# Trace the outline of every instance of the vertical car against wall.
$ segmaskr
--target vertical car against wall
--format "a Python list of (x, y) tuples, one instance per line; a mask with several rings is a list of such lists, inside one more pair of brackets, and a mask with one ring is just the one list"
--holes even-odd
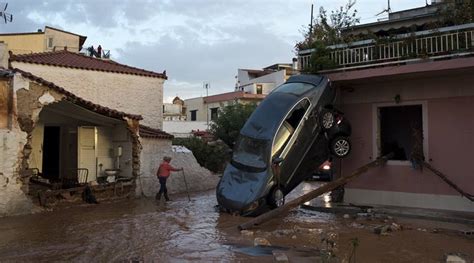
[(336, 97), (336, 91), (326, 77), (314, 75), (293, 76), (267, 96), (252, 114), (240, 132), (240, 136), (235, 145), (231, 161), (227, 166), (216, 190), (217, 199), (221, 208), (230, 212), (235, 212), (245, 215), (256, 215), (264, 211), (268, 207), (273, 208), (283, 205), (285, 196), (299, 184), (318, 166), (333, 156), (343, 158), (349, 154), (351, 146), (349, 139), (351, 132), (350, 124), (343, 117), (343, 113), (334, 108), (334, 104)]

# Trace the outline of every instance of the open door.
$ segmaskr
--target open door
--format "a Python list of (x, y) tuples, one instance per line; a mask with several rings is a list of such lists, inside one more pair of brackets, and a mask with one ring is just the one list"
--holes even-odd
[(42, 167), (43, 177), (50, 179), (54, 181), (59, 179), (60, 171), (60, 138), (61, 138), (60, 134), (61, 128), (56, 126), (44, 126), (43, 145), (43, 150)]
[(78, 168), (84, 168), (88, 169), (88, 181), (95, 181), (97, 174), (97, 155), (96, 151), (97, 137), (97, 131), (96, 127), (87, 126), (83, 126), (78, 128)]

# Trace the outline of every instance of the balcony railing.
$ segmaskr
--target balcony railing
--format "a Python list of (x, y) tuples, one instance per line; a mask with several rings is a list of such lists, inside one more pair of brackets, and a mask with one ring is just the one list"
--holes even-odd
[[(397, 35), (380, 43), (372, 39), (354, 42), (349, 44), (344, 44), (328, 46), (331, 51), (329, 57), (335, 64), (335, 69), (344, 69), (354, 67), (360, 67), (373, 66), (377, 64), (383, 64), (400, 63), (401, 61), (418, 60), (426, 58), (439, 58), (474, 53), (474, 24), (466, 24), (464, 25), (441, 28), (434, 30), (415, 32), (417, 33)], [(305, 70), (309, 65), (311, 56), (315, 49), (299, 51), (299, 58), (300, 68)]]

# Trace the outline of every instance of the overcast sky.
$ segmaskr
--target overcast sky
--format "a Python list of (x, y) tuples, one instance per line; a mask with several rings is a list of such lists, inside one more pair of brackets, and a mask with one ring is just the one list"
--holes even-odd
[[(122, 63), (159, 72), (166, 70), (169, 78), (165, 83), (165, 102), (177, 95), (183, 98), (189, 98), (205, 95), (202, 82), (208, 81), (212, 84), (208, 94), (214, 94), (233, 91), (238, 68), (260, 69), (266, 66), (277, 63), (290, 63), (294, 53), (293, 48), (295, 43), (302, 39), (301, 29), (309, 24), (311, 3), (315, 3), (315, 12), (322, 4), (328, 11), (345, 4), (347, 0), (179, 0), (27, 0), (10, 0), (7, 12), (14, 14), (14, 23), (0, 24), (0, 32), (31, 32), (48, 25), (87, 36), (86, 46), (101, 44), (103, 48), (111, 50), (112, 59)], [(375, 15), (386, 8), (387, 0), (358, 0), (356, 6), (362, 23), (372, 22), (377, 19)], [(425, 0), (391, 0), (392, 12), (425, 5)]]

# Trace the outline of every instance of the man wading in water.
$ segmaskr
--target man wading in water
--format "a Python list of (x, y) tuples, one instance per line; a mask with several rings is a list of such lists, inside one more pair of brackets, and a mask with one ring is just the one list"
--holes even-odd
[(171, 171), (181, 171), (184, 169), (182, 168), (175, 168), (170, 165), (171, 157), (164, 156), (163, 161), (160, 165), (157, 172), (157, 176), (159, 180), (160, 185), (160, 189), (155, 198), (159, 201), (161, 198), (161, 196), (164, 192), (164, 196), (166, 201), (170, 201), (169, 196), (168, 198), (167, 191), (166, 182), (169, 176)]

